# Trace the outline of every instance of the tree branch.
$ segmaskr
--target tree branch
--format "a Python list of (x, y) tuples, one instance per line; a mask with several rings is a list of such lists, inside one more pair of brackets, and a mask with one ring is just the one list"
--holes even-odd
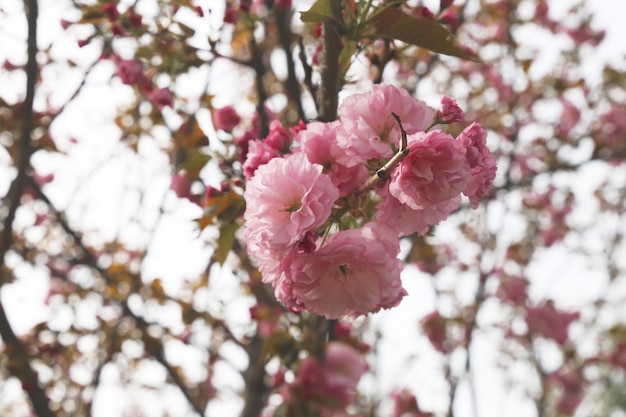
[(298, 117), (301, 120), (305, 121), (305, 117), (301, 99), (300, 85), (296, 76), (294, 58), (293, 60), (291, 45), (293, 35), (290, 26), (291, 10), (286, 10), (278, 8), (277, 7), (276, 12), (278, 31), (279, 40), (285, 52), (287, 69), (288, 73), (286, 83), (286, 92), (288, 97), (296, 106)]
[[(317, 98), (319, 111), (318, 120), (325, 122), (333, 121), (337, 119), (338, 107), (338, 95), (340, 87), (341, 71), (339, 64), (339, 58), (341, 51), (341, 38), (337, 24), (331, 20), (323, 23), (323, 51), (320, 57), (320, 62), (321, 82), (317, 92)], [(333, 9), (333, 16), (339, 16), (342, 14), (340, 1), (334, 1), (329, 3)]]
[[(142, 331), (143, 339), (146, 350), (164, 367), (174, 383), (178, 387), (189, 403), (194, 412), (201, 416), (204, 416), (205, 404), (199, 404), (186, 387), (182, 378), (175, 369), (166, 361), (162, 342), (150, 337), (147, 331), (150, 323), (133, 312), (126, 301), (119, 301), (124, 315), (133, 319), (138, 328)], [(115, 283), (116, 281), (108, 272), (99, 265), (96, 257), (87, 247), (83, 242), (79, 234), (71, 228), (64, 214), (57, 209), (49, 198), (44, 194), (39, 186), (31, 180), (31, 186), (34, 190), (38, 198), (44, 201), (56, 218), (61, 227), (74, 241), (76, 245), (83, 253), (81, 262), (95, 271), (108, 283)], [(141, 282), (141, 278), (137, 276), (132, 278), (134, 282)]]

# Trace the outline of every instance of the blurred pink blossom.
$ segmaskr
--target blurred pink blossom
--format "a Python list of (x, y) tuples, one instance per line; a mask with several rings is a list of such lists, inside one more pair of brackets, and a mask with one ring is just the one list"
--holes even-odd
[(244, 176), (248, 179), (252, 178), (256, 172), (257, 168), (267, 163), (272, 159), (281, 156), (277, 149), (271, 146), (264, 141), (259, 139), (250, 141), (247, 143), (248, 149), (246, 159), (243, 165)]
[(220, 129), (229, 132), (240, 123), (241, 120), (239, 115), (236, 111), (233, 106), (227, 106), (215, 109), (213, 113), (213, 122), (216, 129)]
[(471, 178), (466, 188), (463, 192), (469, 199), (473, 209), (477, 208), (479, 203), (479, 199), (489, 194), (492, 183), (495, 178), (497, 168), (495, 159), (486, 145), (487, 132), (479, 123), (474, 122), (463, 130), (457, 138), (467, 149), (466, 155), (471, 171)]
[(328, 342), (323, 360), (319, 360), (313, 357), (308, 357), (303, 360), (296, 378), (291, 384), (284, 386), (281, 393), (287, 403), (300, 402), (305, 402), (318, 407), (321, 415), (328, 415), (335, 411), (342, 411), (354, 401), (356, 387), (363, 374), (368, 370), (368, 366), (360, 352), (345, 344), (337, 342)]
[(123, 84), (132, 85), (138, 84), (143, 78), (143, 69), (141, 64), (139, 61), (132, 59), (129, 60), (125, 59), (119, 59), (116, 63), (116, 71), (118, 76), (121, 80)]
[(465, 116), (463, 111), (458, 105), (456, 101), (446, 96), (442, 96), (441, 102), (439, 110), (437, 111), (436, 118), (439, 122), (444, 123), (451, 123), (463, 121)]
[(171, 91), (167, 88), (161, 88), (152, 91), (148, 93), (148, 97), (149, 101), (153, 103), (157, 108), (162, 109), (165, 107), (173, 107), (173, 96)]
[(571, 323), (579, 318), (579, 312), (568, 312), (558, 311), (552, 302), (548, 302), (536, 307), (528, 307), (526, 311), (526, 321), (529, 328), (530, 332), (547, 339), (554, 340), (558, 345), (562, 346), (568, 341), (568, 330)]

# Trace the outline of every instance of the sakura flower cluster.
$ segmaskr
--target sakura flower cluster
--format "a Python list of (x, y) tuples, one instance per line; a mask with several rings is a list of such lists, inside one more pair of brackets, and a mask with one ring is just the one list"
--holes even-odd
[(245, 194), (246, 205), (244, 237), (250, 254), (258, 263), (264, 281), (274, 287), (276, 297), (294, 312), (304, 310), (333, 319), (348, 316), (353, 317), (396, 306), (406, 293), (400, 281), (402, 262), (398, 259), (400, 238), (415, 233), (423, 234), (460, 206), (463, 194), (467, 197), (471, 206), (476, 209), (480, 198), (488, 194), (496, 169), (495, 160), (486, 146), (486, 132), (479, 123), (471, 123), (456, 138), (435, 126), (464, 120), (463, 112), (454, 101), (445, 97), (438, 112), (412, 97), (406, 91), (390, 85), (374, 85), (371, 92), (353, 95), (345, 99), (339, 109), (339, 120), (330, 123), (312, 122), (294, 131), (294, 141), (279, 122), (273, 122), (267, 139), (251, 141), (243, 167), (247, 182)]

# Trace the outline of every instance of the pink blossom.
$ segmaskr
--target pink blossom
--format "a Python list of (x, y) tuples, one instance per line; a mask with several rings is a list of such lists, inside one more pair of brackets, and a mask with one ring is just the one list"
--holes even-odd
[(139, 14), (135, 12), (134, 7), (132, 7), (127, 11), (128, 15), (128, 21), (131, 27), (137, 29), (142, 27), (142, 16)]
[(459, 24), (459, 20), (458, 13), (455, 9), (449, 9), (444, 12), (441, 15), (438, 19), (439, 23), (448, 25), (452, 27), (452, 28), (456, 28)]
[(161, 109), (168, 106), (171, 107), (173, 104), (173, 96), (171, 91), (167, 88), (161, 88), (152, 91), (148, 93), (148, 97), (149, 101), (153, 103), (157, 108)]
[(243, 165), (243, 169), (246, 179), (249, 179), (253, 177), (258, 167), (268, 163), (271, 159), (282, 156), (277, 149), (267, 144), (264, 140), (253, 140), (247, 143), (248, 149), (246, 159)]
[(256, 129), (250, 129), (245, 131), (242, 135), (235, 138), (234, 141), (237, 151), (237, 160), (242, 163), (246, 160), (249, 149), (250, 142), (260, 137)]
[(286, 403), (305, 402), (317, 407), (322, 415), (343, 410), (354, 401), (356, 386), (363, 374), (367, 371), (368, 367), (360, 352), (344, 343), (336, 342), (329, 342), (326, 347), (324, 359), (320, 361), (313, 357), (308, 357), (303, 360), (295, 380), (281, 391)]
[(463, 121), (465, 116), (463, 110), (457, 105), (456, 101), (444, 95), (441, 100), (440, 108), (437, 112), (436, 119), (441, 123), (451, 123)]
[(600, 115), (596, 129), (597, 133), (593, 136), (600, 147), (605, 147), (615, 152), (626, 145), (626, 106), (615, 106)]
[(234, 8), (230, 7), (228, 8), (227, 8), (223, 17), (223, 21), (224, 23), (233, 24), (237, 21), (238, 15), (237, 17), (237, 12)]
[(520, 277), (509, 277), (511, 278), (506, 278), (501, 281), (498, 291), (498, 295), (505, 301), (512, 303), (514, 305), (521, 305), (525, 302), (527, 295), (528, 280)]
[(548, 381), (551, 386), (549, 389), (552, 391), (560, 391), (560, 397), (555, 407), (558, 415), (572, 415), (576, 410), (582, 401), (584, 396), (585, 388), (585, 381), (580, 373), (573, 370), (562, 368), (549, 375)]
[(579, 312), (565, 312), (557, 310), (552, 302), (548, 302), (536, 307), (528, 307), (526, 313), (526, 321), (529, 328), (530, 332), (547, 339), (553, 339), (558, 345), (563, 346), (568, 339), (568, 331), (569, 325), (579, 317)]
[(366, 167), (362, 164), (348, 167), (339, 161), (343, 158), (345, 151), (338, 144), (337, 137), (341, 136), (345, 134), (339, 121), (328, 123), (313, 122), (308, 124), (305, 130), (302, 130), (298, 133), (297, 140), (300, 144), (300, 149), (307, 157), (310, 162), (319, 164), (324, 167), (324, 172), (329, 174), (334, 184), (339, 188), (341, 196), (345, 196), (360, 186), (367, 180), (368, 174)]
[(409, 136), (408, 145), (409, 153), (392, 173), (389, 189), (390, 194), (404, 204), (415, 210), (427, 208), (453, 198), (460, 194), (465, 189), (470, 177), (469, 166), (465, 156), (465, 149), (461, 143), (448, 134), (438, 130), (427, 133), (421, 132)]
[(423, 412), (418, 405), (417, 399), (414, 394), (405, 389), (403, 390), (392, 392), (391, 396), (394, 405), (392, 417), (432, 417), (432, 413)]
[(402, 263), (397, 257), (399, 250), (398, 238), (393, 230), (375, 223), (370, 223), (362, 228), (344, 230), (330, 236), (321, 248), (312, 253), (295, 257), (290, 269), (290, 278), (293, 283), (293, 296), (301, 302), (307, 310), (334, 320), (346, 316), (357, 316), (374, 312), (397, 305), (406, 293), (402, 286), (400, 275)]
[(386, 225), (395, 229), (400, 236), (408, 236), (414, 233), (421, 235), (425, 234), (430, 228), (444, 220), (455, 210), (460, 206), (461, 197), (457, 196), (449, 200), (444, 201), (427, 208), (415, 210), (397, 200), (395, 197), (389, 195), (388, 190), (384, 189), (378, 193), (384, 198), (377, 206), (376, 221)]
[(220, 129), (229, 132), (240, 123), (241, 120), (240, 117), (236, 111), (233, 106), (226, 106), (214, 110), (213, 115), (213, 122), (216, 129)]
[(292, 2), (292, 0), (275, 0), (275, 7), (285, 9), (287, 9), (291, 8)]
[(277, 150), (282, 154), (288, 152), (289, 148), (291, 144), (291, 137), (289, 133), (278, 120), (273, 120), (270, 125), (269, 132), (267, 136), (264, 140), (267, 145)]
[(311, 164), (302, 153), (273, 159), (258, 168), (254, 176), (248, 181), (244, 196), (247, 206), (244, 216), (246, 222), (245, 239), (249, 247), (257, 247), (277, 256), (276, 261), (295, 248), (298, 243), (303, 240), (308, 232), (315, 229), (325, 222), (331, 213), (332, 205), (339, 196), (339, 192), (327, 175), (323, 173), (321, 165)]
[(102, 11), (110, 22), (113, 22), (117, 20), (119, 16), (119, 12), (117, 9), (117, 5), (113, 2), (107, 2), (102, 5)]
[(436, 311), (435, 311), (425, 316), (421, 321), (421, 325), (424, 332), (432, 345), (438, 352), (445, 353), (447, 349), (446, 348), (447, 335), (446, 332), (446, 320)]
[(418, 17), (430, 20), (434, 20), (435, 16), (433, 12), (427, 7), (423, 6), (418, 6), (416, 10), (417, 10), (417, 13)]
[(123, 84), (130, 85), (134, 85), (139, 83), (143, 78), (143, 69), (141, 63), (138, 61), (133, 59), (129, 60), (123, 59), (119, 59), (116, 63), (116, 71), (118, 76), (121, 80)]
[(394, 113), (398, 115), (406, 132), (410, 134), (423, 130), (430, 124), (434, 116), (434, 111), (424, 103), (411, 97), (407, 91), (391, 85), (373, 85), (371, 92), (349, 96), (341, 104), (339, 110), (340, 119), (344, 129), (347, 133), (346, 138), (341, 138), (341, 145), (347, 152), (346, 158), (341, 162), (348, 166), (360, 164), (370, 159), (390, 158), (399, 146), (400, 140), (400, 130), (396, 121), (390, 114)]
[(188, 176), (184, 173), (179, 173), (173, 176), (171, 182), (170, 189), (174, 191), (177, 197), (182, 198), (186, 198), (190, 195), (191, 189), (191, 182)]
[(479, 203), (479, 199), (489, 194), (490, 188), (495, 177), (497, 168), (495, 159), (491, 154), (486, 145), (486, 138), (487, 134), (484, 128), (478, 123), (474, 122), (463, 130), (457, 138), (465, 147), (467, 150), (466, 156), (470, 166), (471, 172), (471, 178), (463, 193), (469, 198), (472, 208), (477, 208)]
[(563, 108), (562, 111), (561, 116), (558, 127), (563, 133), (567, 135), (578, 123), (581, 117), (581, 113), (579, 109), (569, 101), (561, 97), (560, 101)]

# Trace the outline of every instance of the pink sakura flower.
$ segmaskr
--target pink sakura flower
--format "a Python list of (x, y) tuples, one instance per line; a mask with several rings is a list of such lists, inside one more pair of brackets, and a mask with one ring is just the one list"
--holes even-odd
[(292, 0), (276, 0), (274, 4), (276, 8), (287, 9), (291, 8), (292, 2)]
[(527, 297), (527, 292), (528, 282), (526, 279), (519, 277), (511, 277), (507, 278), (504, 278), (500, 283), (497, 294), (501, 299), (514, 305), (523, 305)]
[(291, 291), (294, 298), (298, 299), (307, 310), (330, 319), (335, 319), (346, 316), (357, 316), (374, 312), (397, 305), (405, 294), (400, 278), (402, 263), (397, 257), (399, 250), (399, 244), (397, 236), (393, 230), (374, 222), (360, 228), (344, 230), (330, 236), (321, 248), (314, 252), (294, 257), (290, 270), (290, 282), (285, 284), (292, 285)]
[(561, 368), (549, 375), (548, 381), (550, 391), (555, 391), (560, 392), (560, 397), (555, 406), (556, 410), (559, 415), (573, 415), (582, 401), (584, 397), (586, 381), (580, 372), (571, 369)]
[(123, 59), (119, 59), (116, 63), (116, 71), (118, 76), (121, 80), (123, 84), (130, 85), (134, 85), (139, 83), (143, 78), (143, 69), (141, 63), (138, 61), (133, 59), (129, 60)]
[(347, 154), (341, 162), (347, 166), (358, 165), (370, 159), (390, 158), (399, 146), (401, 136), (397, 121), (391, 116), (391, 112), (398, 115), (406, 132), (410, 134), (426, 129), (433, 119), (435, 111), (424, 103), (411, 97), (407, 91), (391, 85), (373, 85), (371, 93), (356, 94), (346, 98), (339, 107), (340, 120), (347, 135), (343, 138), (339, 138)]
[(422, 318), (421, 325), (424, 332), (432, 345), (438, 352), (445, 353), (447, 349), (446, 344), (447, 340), (446, 319), (440, 315), (436, 310)]
[(246, 153), (246, 159), (243, 165), (244, 174), (247, 179), (251, 178), (258, 167), (268, 162), (269, 160), (289, 152), (291, 141), (291, 137), (288, 131), (282, 125), (278, 120), (273, 120), (270, 126), (270, 131), (265, 139), (261, 140), (254, 140), (246, 143), (247, 148)]
[(235, 137), (234, 142), (237, 152), (237, 160), (243, 163), (246, 159), (248, 154), (250, 142), (258, 138), (259, 136), (258, 132), (254, 129), (249, 129), (244, 132), (241, 136)]
[(174, 175), (171, 180), (170, 189), (173, 190), (178, 198), (185, 198), (190, 199), (194, 196), (191, 193), (191, 189), (192, 183), (190, 179), (185, 172), (181, 172)]
[(322, 165), (325, 173), (329, 174), (334, 184), (338, 187), (341, 196), (345, 196), (360, 186), (367, 180), (368, 174), (366, 167), (362, 164), (349, 167), (340, 162), (345, 153), (343, 149), (339, 147), (337, 137), (341, 136), (345, 134), (339, 121), (335, 121), (330, 123), (313, 122), (308, 124), (305, 130), (301, 130), (298, 134), (297, 139), (300, 144), (300, 149), (307, 157), (310, 162)]
[(626, 142), (626, 106), (614, 106), (607, 111), (600, 115), (596, 128), (597, 133), (593, 135), (598, 146), (607, 148), (613, 151), (617, 151), (625, 146)]
[(415, 210), (428, 208), (456, 197), (465, 189), (470, 177), (469, 165), (465, 156), (465, 149), (462, 143), (456, 140), (450, 134), (435, 130), (428, 133), (420, 132), (410, 136), (408, 142), (409, 153), (392, 173), (389, 189), (390, 194), (404, 204)]
[(360, 352), (344, 343), (336, 342), (328, 342), (323, 360), (319, 360), (313, 357), (308, 357), (303, 360), (295, 380), (280, 391), (287, 403), (304, 402), (317, 406), (322, 415), (327, 415), (335, 411), (342, 411), (354, 401), (356, 387), (363, 374), (368, 370), (368, 366)]
[(568, 341), (568, 330), (569, 326), (573, 321), (577, 320), (579, 316), (579, 312), (565, 312), (557, 310), (552, 302), (547, 302), (540, 306), (536, 307), (528, 307), (526, 311), (526, 322), (531, 333), (533, 333), (544, 338), (554, 340), (558, 345), (562, 346)]
[(559, 129), (563, 134), (568, 135), (571, 131), (577, 125), (580, 120), (581, 114), (580, 110), (572, 103), (568, 100), (561, 98), (560, 100), (562, 107), (562, 111), (558, 126)]
[(440, 109), (437, 111), (436, 118), (440, 123), (451, 123), (463, 121), (465, 116), (463, 110), (457, 105), (456, 101), (444, 95), (441, 100)]
[(423, 412), (418, 405), (417, 399), (414, 394), (413, 394), (406, 389), (401, 389), (403, 390), (393, 392), (391, 396), (394, 405), (392, 417), (432, 417), (432, 413)]
[(102, 11), (110, 22), (113, 22), (117, 20), (119, 16), (119, 12), (117, 9), (117, 5), (113, 2), (107, 2), (102, 5)]
[(243, 165), (244, 176), (248, 179), (253, 177), (258, 167), (268, 163), (271, 159), (282, 156), (281, 155), (278, 150), (262, 140), (257, 139), (247, 142), (248, 148), (245, 161)]
[(384, 198), (377, 206), (376, 221), (396, 230), (399, 236), (408, 236), (414, 233), (421, 235), (427, 233), (431, 226), (435, 225), (446, 219), (450, 214), (460, 206), (461, 197), (457, 196), (451, 199), (440, 202), (427, 208), (415, 210), (397, 200), (395, 197), (389, 195), (388, 190), (383, 190), (378, 193)]
[(491, 154), (486, 145), (486, 138), (487, 134), (484, 128), (478, 123), (474, 122), (468, 126), (461, 132), (457, 138), (465, 147), (467, 150), (466, 156), (471, 170), (471, 177), (467, 186), (463, 192), (469, 199), (472, 208), (476, 209), (479, 203), (479, 199), (489, 194), (490, 188), (495, 177), (497, 168), (495, 159)]
[(220, 129), (229, 132), (240, 123), (241, 119), (239, 115), (236, 111), (233, 106), (226, 106), (221, 108), (215, 109), (213, 113), (213, 122), (216, 129)]
[(223, 21), (224, 23), (233, 24), (237, 21), (237, 17), (238, 18), (236, 9), (235, 9), (231, 7), (227, 8), (223, 17)]
[(273, 120), (270, 125), (269, 132), (267, 136), (264, 140), (267, 144), (282, 153), (287, 153), (291, 144), (291, 137), (289, 133), (278, 120)]
[(167, 88), (160, 88), (152, 91), (148, 93), (148, 97), (149, 101), (157, 107), (157, 108), (162, 109), (165, 107), (172, 107), (173, 103), (173, 96), (171, 91)]
[(247, 206), (244, 216), (246, 227), (244, 235), (247, 246), (273, 254), (277, 262), (296, 247), (306, 236), (307, 232), (314, 230), (326, 221), (330, 214), (334, 202), (339, 196), (339, 192), (327, 175), (323, 173), (320, 165), (310, 163), (302, 153), (273, 159), (258, 168), (256, 174), (248, 181), (244, 196)]

